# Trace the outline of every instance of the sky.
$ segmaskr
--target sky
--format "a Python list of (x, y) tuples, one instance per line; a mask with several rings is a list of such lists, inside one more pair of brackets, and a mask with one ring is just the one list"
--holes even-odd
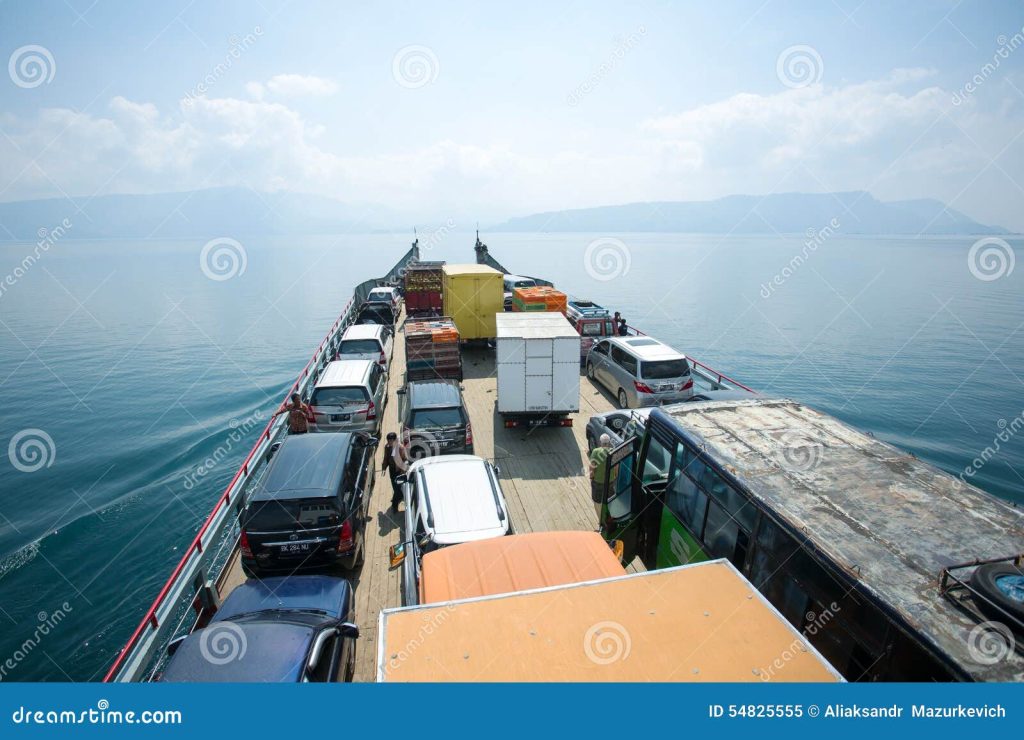
[(372, 203), (429, 218), (443, 214), (489, 219), (560, 209), (644, 201), (713, 199), (724, 195), (865, 190), (882, 200), (936, 198), (984, 223), (1024, 232), (1024, 5), (1019, 2), (879, 2), (854, 0), (721, 2), (357, 3), (262, 0), (216, 3), (175, 0), (153, 3), (79, 0), (0, 1), (0, 60), (8, 60), (7, 76), (0, 76), (0, 202), (52, 197), (82, 200), (102, 194), (172, 192), (227, 185), (320, 194), (355, 204)]

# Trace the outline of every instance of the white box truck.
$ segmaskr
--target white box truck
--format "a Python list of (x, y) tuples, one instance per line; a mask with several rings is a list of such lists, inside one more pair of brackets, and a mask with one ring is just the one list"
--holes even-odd
[(557, 312), (510, 312), (496, 314), (497, 332), (496, 336), (498, 408), (506, 427), (532, 426), (572, 426), (570, 414), (579, 411), (579, 370), (580, 336), (564, 316)]

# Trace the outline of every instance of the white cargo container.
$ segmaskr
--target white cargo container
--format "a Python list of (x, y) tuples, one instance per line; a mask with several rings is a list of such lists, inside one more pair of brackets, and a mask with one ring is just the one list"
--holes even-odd
[(580, 336), (564, 316), (557, 312), (512, 312), (497, 314), (497, 370), (498, 410), (505, 418), (505, 427), (528, 426), (570, 426), (572, 421), (568, 414), (579, 411), (579, 375)]

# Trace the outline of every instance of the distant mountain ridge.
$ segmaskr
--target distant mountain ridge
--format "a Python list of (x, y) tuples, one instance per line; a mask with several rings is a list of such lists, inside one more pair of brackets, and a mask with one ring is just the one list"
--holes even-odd
[(213, 236), (230, 236), (369, 232), (406, 219), (384, 207), (347, 204), (327, 197), (281, 191), (268, 194), (245, 188), (225, 187), (186, 192), (136, 195), (108, 195), (70, 200), (66, 198), (0, 203), (0, 239), (35, 240), (40, 229), (51, 229), (67, 217), (71, 223), (70, 238), (209, 238)]
[(936, 200), (929, 199), (883, 202), (863, 191), (820, 194), (789, 193), (764, 196), (735, 195), (709, 201), (652, 202), (556, 211), (515, 218), (492, 227), (490, 231), (573, 232), (674, 232), (752, 234), (775, 233), (802, 233), (823, 227), (834, 219), (839, 223), (838, 231), (845, 234), (912, 234), (939, 235), (962, 234), (1009, 234), (1001, 227), (982, 224)]
[[(133, 195), (108, 195), (70, 200), (65, 198), (0, 203), (0, 240), (36, 241), (44, 230), (54, 229), (66, 218), (72, 223), (68, 238), (200, 238), (373, 232), (393, 229), (408, 230), (417, 220), (414, 216), (382, 206), (345, 203), (328, 197), (283, 191), (262, 193), (248, 188), (226, 187), (186, 192)], [(934, 199), (882, 202), (863, 191), (824, 194), (787, 193), (764, 196), (735, 195), (709, 201), (651, 202), (555, 211), (513, 218), (487, 229), (493, 232), (676, 232), (738, 234), (804, 233), (824, 227), (836, 219), (839, 234), (903, 235), (1006, 234), (1008, 230), (978, 222)]]

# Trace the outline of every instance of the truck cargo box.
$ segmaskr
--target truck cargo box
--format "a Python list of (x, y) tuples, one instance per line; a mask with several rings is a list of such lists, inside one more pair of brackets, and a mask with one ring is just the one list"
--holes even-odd
[(498, 411), (504, 415), (533, 415), (547, 417), (549, 422), (555, 423), (559, 417), (579, 410), (579, 372), (580, 338), (576, 331), (561, 313), (552, 312), (500, 313), (496, 319), (497, 341), (497, 373)]
[(843, 682), (835, 668), (726, 559), (575, 584), (410, 607), (383, 609), (378, 621), (377, 682)]
[(473, 264), (451, 264), (443, 266), (443, 306), (445, 315), (452, 317), (458, 329), (462, 340), (481, 339), (493, 339), (496, 335), (495, 315), (503, 312), (503, 273), (488, 266)]
[(440, 316), (443, 310), (442, 292), (443, 282), (443, 270), (444, 262), (414, 262), (406, 268), (404, 283), (406, 314), (411, 317), (434, 316)]

